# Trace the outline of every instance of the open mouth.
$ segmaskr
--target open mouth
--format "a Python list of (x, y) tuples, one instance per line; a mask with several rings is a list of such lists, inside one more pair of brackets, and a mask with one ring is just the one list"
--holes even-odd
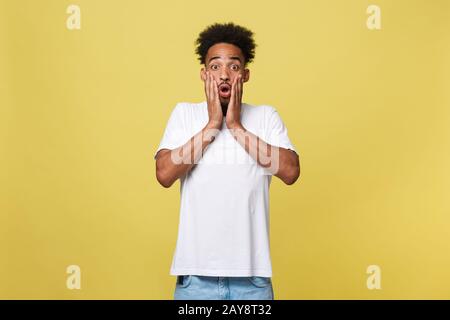
[(219, 85), (219, 95), (224, 98), (229, 98), (231, 94), (231, 86), (228, 84), (223, 84)]

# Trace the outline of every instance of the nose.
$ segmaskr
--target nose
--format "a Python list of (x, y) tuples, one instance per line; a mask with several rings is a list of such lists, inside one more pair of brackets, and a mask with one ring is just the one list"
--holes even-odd
[(222, 69), (220, 74), (220, 78), (221, 82), (224, 82), (229, 81), (229, 77), (228, 73), (226, 69)]

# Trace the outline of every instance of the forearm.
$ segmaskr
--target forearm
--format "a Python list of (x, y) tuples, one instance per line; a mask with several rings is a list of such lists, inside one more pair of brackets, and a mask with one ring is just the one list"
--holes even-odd
[(247, 130), (241, 125), (231, 128), (232, 134), (235, 139), (254, 160), (260, 165), (287, 184), (293, 184), (298, 178), (300, 174), (300, 167), (299, 158), (297, 154), (291, 150), (271, 145), (267, 143), (251, 132)]
[(157, 180), (165, 187), (169, 187), (178, 179), (190, 171), (200, 160), (208, 145), (213, 142), (219, 131), (218, 126), (208, 123), (204, 128), (192, 137), (184, 145), (172, 150), (161, 150), (156, 162), (156, 170)]

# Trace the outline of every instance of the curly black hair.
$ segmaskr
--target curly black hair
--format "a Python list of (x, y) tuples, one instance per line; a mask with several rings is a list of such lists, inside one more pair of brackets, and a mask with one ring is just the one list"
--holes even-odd
[(201, 64), (205, 64), (206, 56), (209, 48), (215, 44), (222, 42), (232, 44), (240, 48), (245, 59), (245, 64), (252, 62), (255, 55), (255, 49), (256, 45), (253, 38), (253, 32), (246, 28), (235, 24), (231, 22), (227, 23), (216, 23), (209, 26), (200, 33), (196, 41), (196, 49), (195, 51)]

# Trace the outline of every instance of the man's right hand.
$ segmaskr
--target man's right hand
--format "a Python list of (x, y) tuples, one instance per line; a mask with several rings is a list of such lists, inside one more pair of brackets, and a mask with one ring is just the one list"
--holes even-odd
[[(206, 147), (212, 142), (221, 129), (223, 124), (223, 114), (219, 97), (218, 86), (212, 75), (206, 72), (202, 75), (202, 79), (205, 83), (205, 91), (207, 98), (207, 103), (209, 119), (207, 125), (198, 132), (183, 145), (177, 148), (173, 149), (160, 150), (156, 156), (156, 176), (161, 185), (167, 188), (171, 186), (177, 179), (183, 176), (197, 164), (205, 151)], [(176, 164), (173, 160), (173, 153), (178, 157)], [(200, 141), (201, 145), (195, 145), (195, 141)]]
[(221, 105), (219, 97), (218, 86), (213, 76), (207, 70), (205, 73), (205, 77), (203, 78), (205, 86), (205, 93), (207, 98), (207, 102), (208, 112), (209, 118), (208, 127), (215, 128), (220, 130), (222, 126), (223, 120), (223, 114)]

